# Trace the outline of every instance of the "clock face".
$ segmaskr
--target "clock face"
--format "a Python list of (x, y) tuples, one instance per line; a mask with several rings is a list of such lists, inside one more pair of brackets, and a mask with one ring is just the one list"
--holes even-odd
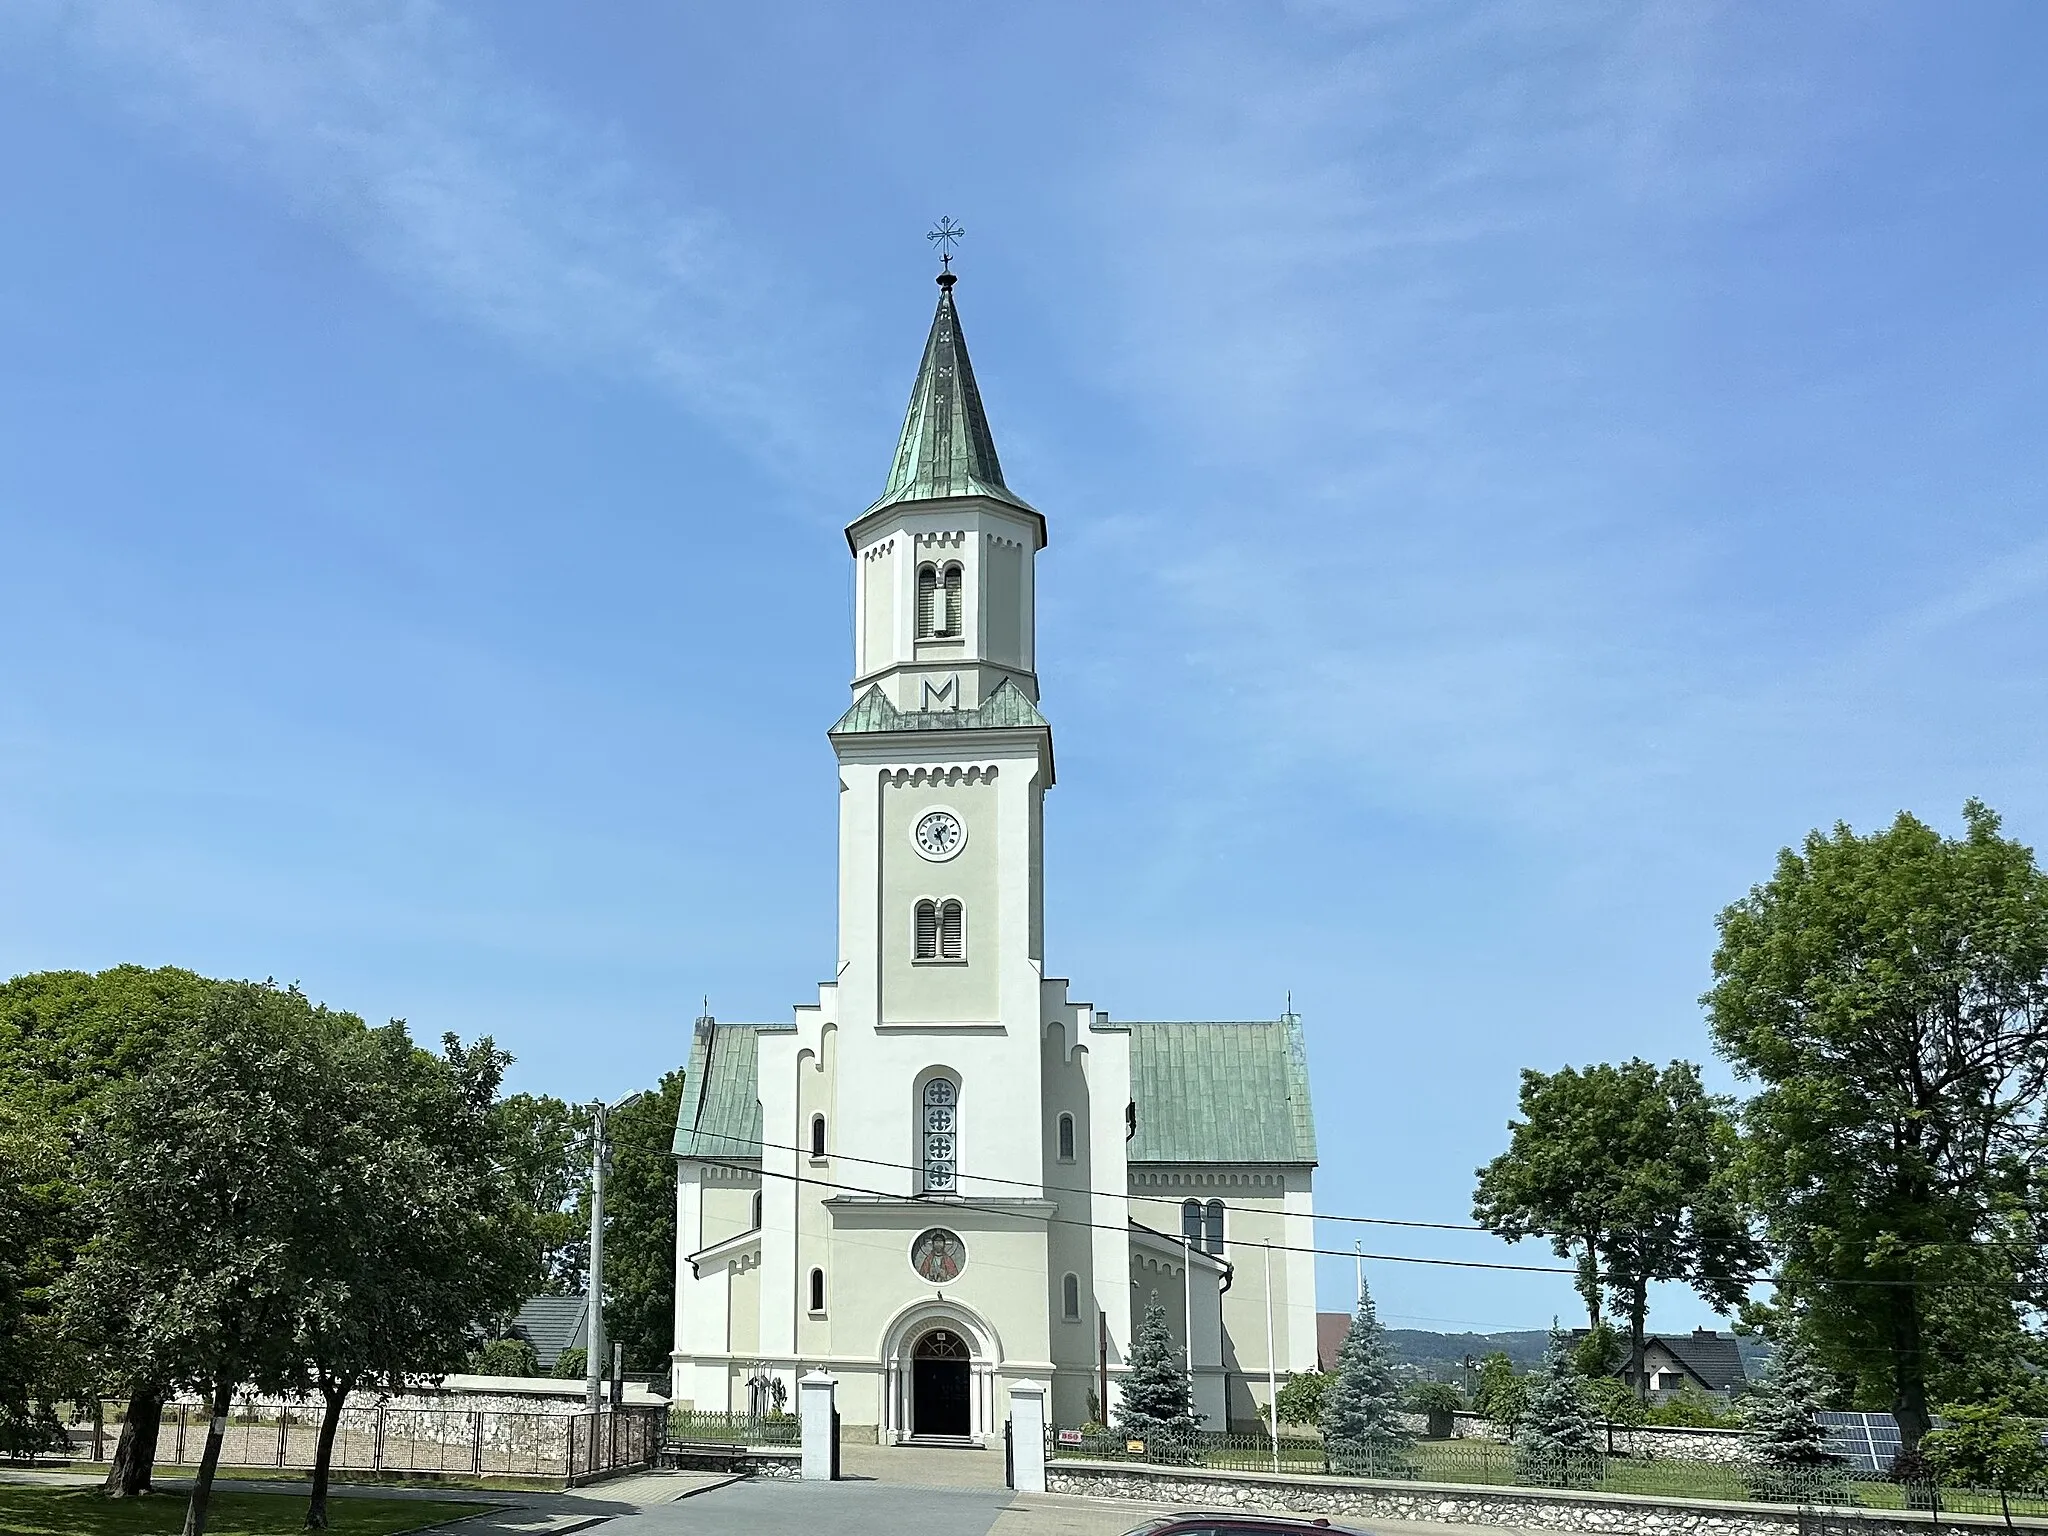
[(931, 1283), (940, 1284), (952, 1281), (961, 1273), (967, 1258), (963, 1241), (951, 1231), (934, 1228), (926, 1231), (917, 1238), (911, 1249), (911, 1263), (920, 1277)]
[(924, 814), (913, 827), (913, 841), (918, 851), (928, 859), (945, 860), (956, 854), (964, 843), (965, 829), (960, 819), (950, 810), (934, 809)]

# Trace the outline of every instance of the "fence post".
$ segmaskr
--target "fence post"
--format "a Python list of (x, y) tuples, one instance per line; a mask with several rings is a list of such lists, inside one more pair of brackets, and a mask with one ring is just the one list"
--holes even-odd
[(1025, 1379), (1009, 1387), (1010, 1411), (1009, 1425), (1012, 1486), (1019, 1491), (1046, 1492), (1045, 1451), (1047, 1383)]
[(471, 1415), (472, 1443), (472, 1474), (481, 1475), (483, 1470), (483, 1415), (481, 1411), (472, 1411)]
[(104, 1405), (96, 1395), (93, 1402), (93, 1458), (95, 1462), (105, 1459), (104, 1442)]
[(798, 1389), (802, 1451), (801, 1476), (803, 1480), (827, 1481), (832, 1477), (832, 1419), (835, 1409), (836, 1378), (821, 1369), (809, 1371), (800, 1380)]
[(373, 1425), (372, 1470), (381, 1472), (383, 1468), (385, 1447), (386, 1419), (386, 1405), (380, 1400), (374, 1412)]
[(287, 1447), (287, 1439), (290, 1416), (289, 1408), (281, 1407), (279, 1413), (276, 1466), (281, 1469), (285, 1466)]
[(176, 1464), (183, 1465), (185, 1458), (186, 1420), (186, 1406), (181, 1402), (178, 1406), (176, 1442)]

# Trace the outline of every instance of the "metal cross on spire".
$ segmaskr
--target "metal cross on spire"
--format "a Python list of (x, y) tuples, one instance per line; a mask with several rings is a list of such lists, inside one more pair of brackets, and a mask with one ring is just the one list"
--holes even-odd
[(927, 235), (927, 239), (937, 245), (941, 252), (942, 271), (950, 272), (951, 247), (966, 234), (964, 227), (955, 224), (949, 216), (942, 216), (936, 227)]

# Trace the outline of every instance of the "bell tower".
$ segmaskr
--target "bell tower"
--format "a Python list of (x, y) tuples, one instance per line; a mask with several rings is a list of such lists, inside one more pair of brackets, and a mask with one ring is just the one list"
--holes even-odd
[[(1044, 517), (1006, 486), (954, 303), (955, 274), (946, 270), (884, 493), (846, 529), (855, 575), (853, 703), (829, 733), (840, 769), (839, 1015), (841, 1124), (873, 1146), (859, 1155), (905, 1166), (911, 1194), (964, 1193), (975, 1175), (1029, 1181), (1041, 1176), (1043, 1140), (1037, 1089), (1043, 964), (1042, 801), (1054, 773), (1050, 729), (1035, 707), (1034, 560), (1046, 541)], [(918, 1132), (934, 1072), (958, 1094), (957, 1132), (945, 1132), (943, 1160)], [(963, 1170), (959, 1189), (932, 1182), (940, 1160)], [(848, 1117), (849, 1102), (873, 1103), (873, 1116)]]

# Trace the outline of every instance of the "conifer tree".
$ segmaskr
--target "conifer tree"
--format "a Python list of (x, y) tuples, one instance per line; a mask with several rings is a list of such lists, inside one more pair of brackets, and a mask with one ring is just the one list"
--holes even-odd
[(1752, 1437), (1746, 1448), (1750, 1489), (1757, 1497), (1810, 1499), (1841, 1490), (1843, 1459), (1829, 1448), (1826, 1433), (1819, 1420), (1825, 1389), (1819, 1366), (1804, 1341), (1795, 1334), (1784, 1339), (1760, 1382), (1743, 1402), (1741, 1416)]
[(1553, 1323), (1543, 1370), (1534, 1379), (1525, 1407), (1517, 1423), (1515, 1441), (1518, 1475), (1529, 1484), (1564, 1486), (1597, 1478), (1601, 1447), (1599, 1431), (1563, 1332)]
[(1383, 1462), (1405, 1462), (1404, 1453), (1414, 1438), (1404, 1418), (1402, 1394), (1394, 1376), (1389, 1349), (1368, 1288), (1361, 1282), (1358, 1307), (1338, 1356), (1337, 1369), (1325, 1402), (1320, 1425), (1329, 1458), (1339, 1469), (1369, 1472)]
[(1150, 1460), (1171, 1461), (1186, 1458), (1198, 1427), (1181, 1352), (1174, 1346), (1164, 1307), (1156, 1302), (1148, 1306), (1133, 1339), (1116, 1418), (1117, 1430), (1128, 1439), (1145, 1441)]

